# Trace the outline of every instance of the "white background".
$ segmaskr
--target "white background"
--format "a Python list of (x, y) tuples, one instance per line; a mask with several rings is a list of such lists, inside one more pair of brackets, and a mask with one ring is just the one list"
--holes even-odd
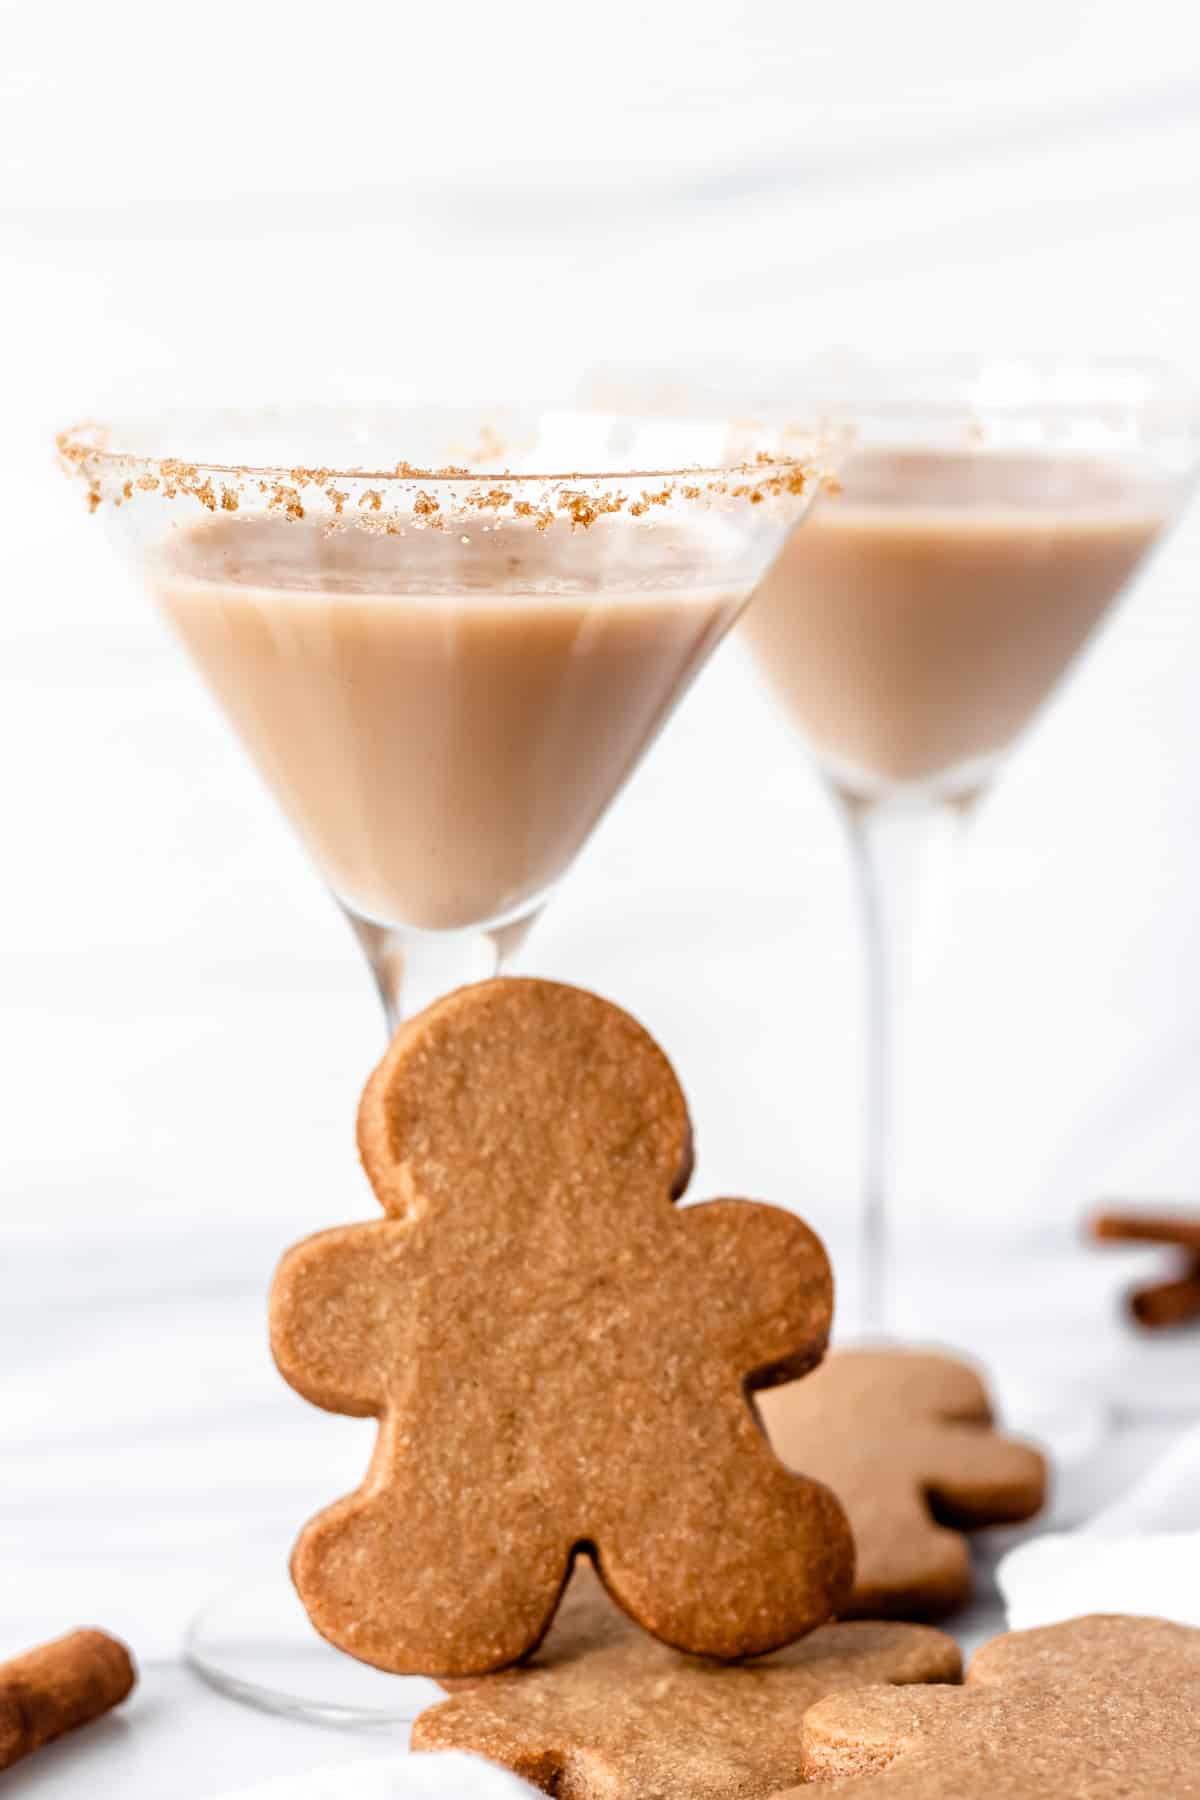
[[(247, 1539), (247, 1445), (282, 1433), (303, 1470), (313, 1430), (349, 1480), (361, 1448), (278, 1389), (262, 1348), (261, 1292), (280, 1247), (305, 1231), (371, 1209), (352, 1157), (353, 1105), (381, 1038), (373, 997), (346, 928), (105, 536), (53, 470), (52, 431), (117, 394), (289, 398), (401, 388), (480, 401), (569, 393), (591, 367), (722, 366), (789, 395), (805, 358), (824, 347), (1066, 349), (1160, 354), (1200, 377), (1200, 28), (1183, 4), (1069, 0), (988, 8), (934, 0), (815, 9), (790, 4), (489, 5), (29, 4), (0, 4), (0, 749), (6, 821), (0, 890), (0, 1531), (20, 1581), (0, 1636), (35, 1630), (30, 1569), (58, 1596), (186, 1516), (188, 1556), (217, 1570)], [(1079, 1268), (1097, 1334), (1131, 1268), (1074, 1248), (1080, 1213), (1100, 1195), (1188, 1198), (1200, 1181), (1200, 781), (1200, 516), (1180, 531), (1017, 753), (977, 822), (925, 997), (926, 1037), (905, 1081), (900, 1200), (907, 1257), (920, 1264), (949, 1232), (1004, 1233), (1022, 1263), (970, 1311), (1050, 1317), (1064, 1258)], [(552, 904), (524, 965), (596, 985), (641, 1014), (676, 1058), (699, 1124), (698, 1194), (724, 1188), (795, 1205), (839, 1246), (854, 1218), (859, 1109), (858, 954), (843, 845), (818, 781), (732, 641), (719, 654)]]

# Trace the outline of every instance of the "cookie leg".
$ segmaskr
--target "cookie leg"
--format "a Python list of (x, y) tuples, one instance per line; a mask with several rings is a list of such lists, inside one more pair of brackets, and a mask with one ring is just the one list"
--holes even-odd
[(973, 1586), (970, 1552), (961, 1534), (938, 1525), (932, 1516), (924, 1490), (904, 1471), (899, 1478), (888, 1472), (883, 1459), (873, 1475), (868, 1467), (859, 1467), (846, 1484), (847, 1508), (858, 1551), (854, 1591), (841, 1616), (847, 1618), (921, 1620), (937, 1619), (967, 1602)]
[(934, 1517), (948, 1526), (963, 1528), (1025, 1520), (1039, 1511), (1045, 1500), (1047, 1477), (1045, 1459), (1033, 1446), (997, 1435), (992, 1429), (963, 1424), (947, 1424), (939, 1429), (935, 1446), (931, 1445), (925, 1470), (925, 1484)]
[[(763, 1444), (763, 1465), (735, 1482), (678, 1481), (660, 1496), (659, 1505), (619, 1522), (595, 1547), (601, 1576), (616, 1602), (654, 1636), (684, 1652), (727, 1660), (762, 1654), (787, 1644), (837, 1615), (848, 1600), (853, 1580), (854, 1546), (846, 1516), (835, 1496), (821, 1484), (787, 1473)], [(713, 1536), (712, 1520), (726, 1521), (722, 1535)]]
[(927, 1621), (941, 1618), (965, 1605), (973, 1592), (974, 1580), (969, 1545), (959, 1533), (937, 1525), (923, 1508), (918, 1530), (906, 1536), (899, 1530), (866, 1541), (859, 1535), (858, 1565), (853, 1595), (839, 1616), (846, 1618)]
[(530, 1537), (514, 1546), (499, 1523), (484, 1516), (463, 1520), (426, 1505), (424, 1518), (391, 1495), (362, 1492), (338, 1503), (312, 1520), (299, 1539), (292, 1557), (292, 1575), (313, 1626), (332, 1643), (361, 1660), (395, 1674), (458, 1677), (486, 1674), (506, 1667), (535, 1649), (551, 1622), (569, 1572), (570, 1543)]

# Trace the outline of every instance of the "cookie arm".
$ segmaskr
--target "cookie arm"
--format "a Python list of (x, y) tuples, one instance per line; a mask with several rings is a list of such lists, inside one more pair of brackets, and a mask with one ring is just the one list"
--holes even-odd
[[(898, 1791), (914, 1795), (928, 1791), (922, 1781), (921, 1764), (928, 1768), (926, 1750), (970, 1697), (950, 1687), (877, 1686), (831, 1696), (809, 1708), (804, 1717), (801, 1742), (803, 1772), (806, 1784), (838, 1781), (838, 1793), (872, 1795)], [(809, 1789), (795, 1789), (796, 1800)], [(778, 1795), (775, 1800), (792, 1800), (791, 1795)]]
[(820, 1361), (827, 1343), (833, 1304), (832, 1273), (821, 1240), (799, 1218), (780, 1209), (740, 1199), (720, 1199), (689, 1207), (679, 1214), (680, 1225), (688, 1235), (688, 1250), (698, 1263), (697, 1305), (704, 1308), (706, 1330), (744, 1374), (751, 1388), (770, 1387), (806, 1373)]
[(551, 1705), (549, 1715), (523, 1706), (519, 1689), (529, 1676), (505, 1677), (494, 1677), (491, 1693), (484, 1687), (434, 1706), (418, 1716), (411, 1729), (410, 1750), (414, 1752), (459, 1750), (476, 1756), (483, 1755), (547, 1794), (558, 1793), (571, 1751), (565, 1746), (570, 1737), (569, 1723), (564, 1733)]
[(283, 1378), (312, 1403), (330, 1411), (361, 1416), (377, 1415), (383, 1402), (385, 1372), (395, 1357), (390, 1345), (395, 1333), (394, 1300), (383, 1279), (390, 1259), (401, 1249), (407, 1229), (403, 1224), (381, 1221), (328, 1230), (305, 1240), (285, 1253), (273, 1281), (269, 1305), (271, 1350)]

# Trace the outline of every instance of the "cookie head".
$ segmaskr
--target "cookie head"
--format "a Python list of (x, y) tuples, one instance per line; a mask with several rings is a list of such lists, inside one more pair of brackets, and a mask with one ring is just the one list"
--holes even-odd
[[(1200, 1791), (1200, 1631), (1158, 1619), (1114, 1615), (1089, 1617), (997, 1638), (978, 1652), (961, 1690), (934, 1688), (904, 1692), (874, 1686), (822, 1701), (805, 1715), (802, 1766), (808, 1782), (837, 1782), (837, 1793), (875, 1800), (1112, 1800), (1137, 1795), (1139, 1800), (1181, 1800)], [(806, 1785), (775, 1799), (802, 1800)]]
[(650, 1035), (628, 1015), (588, 992), (548, 982), (491, 982), (450, 995), (401, 1029), (364, 1091), (359, 1116), (359, 1153), (381, 1206), (395, 1218), (443, 1204), (458, 1213), (474, 1205), (493, 1206), (497, 1186), (504, 1185), (514, 1210), (544, 1214), (556, 1191), (570, 1185), (606, 1196), (617, 1185), (632, 1205), (682, 1193), (691, 1170), (691, 1134), (684, 1096), (670, 1064)]
[(599, 998), (552, 982), (500, 980), (452, 994), (403, 1029), (368, 1085), (360, 1113), (360, 1150), (387, 1218), (320, 1234), (287, 1254), (272, 1290), (272, 1347), (284, 1377), (319, 1406), (380, 1419), (375, 1455), (363, 1486), (309, 1523), (294, 1552), (293, 1575), (315, 1626), (343, 1649), (392, 1671), (457, 1677), (505, 1667), (529, 1652), (545, 1632), (576, 1556), (587, 1550), (616, 1601), (648, 1631), (681, 1650), (728, 1658), (771, 1651), (835, 1615), (849, 1591), (854, 1549), (841, 1504), (818, 1482), (788, 1471), (769, 1448), (746, 1391), (804, 1373), (821, 1359), (830, 1323), (833, 1283), (821, 1243), (795, 1216), (740, 1199), (677, 1207), (691, 1139), (683, 1095), (665, 1057), (635, 1020)]

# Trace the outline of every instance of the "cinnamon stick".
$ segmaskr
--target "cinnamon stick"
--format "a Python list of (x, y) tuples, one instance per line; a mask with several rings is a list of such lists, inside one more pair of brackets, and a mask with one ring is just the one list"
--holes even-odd
[(1139, 1324), (1148, 1329), (1165, 1329), (1200, 1318), (1200, 1257), (1190, 1264), (1186, 1273), (1178, 1279), (1133, 1290), (1128, 1297), (1129, 1311)]
[(1195, 1215), (1113, 1210), (1096, 1215), (1090, 1221), (1089, 1230), (1093, 1239), (1138, 1244), (1163, 1244), (1177, 1247), (1187, 1253), (1178, 1276), (1170, 1280), (1141, 1286), (1128, 1293), (1127, 1306), (1134, 1320), (1148, 1330), (1163, 1330), (1200, 1319), (1200, 1218)]
[(1091, 1235), (1098, 1240), (1174, 1244), (1200, 1252), (1200, 1218), (1193, 1214), (1141, 1213), (1134, 1211), (1110, 1211), (1096, 1215), (1091, 1222)]
[(62, 1735), (97, 1718), (124, 1700), (136, 1682), (136, 1668), (126, 1646), (97, 1630), (81, 1629), (31, 1650), (0, 1666), (0, 1771)]

